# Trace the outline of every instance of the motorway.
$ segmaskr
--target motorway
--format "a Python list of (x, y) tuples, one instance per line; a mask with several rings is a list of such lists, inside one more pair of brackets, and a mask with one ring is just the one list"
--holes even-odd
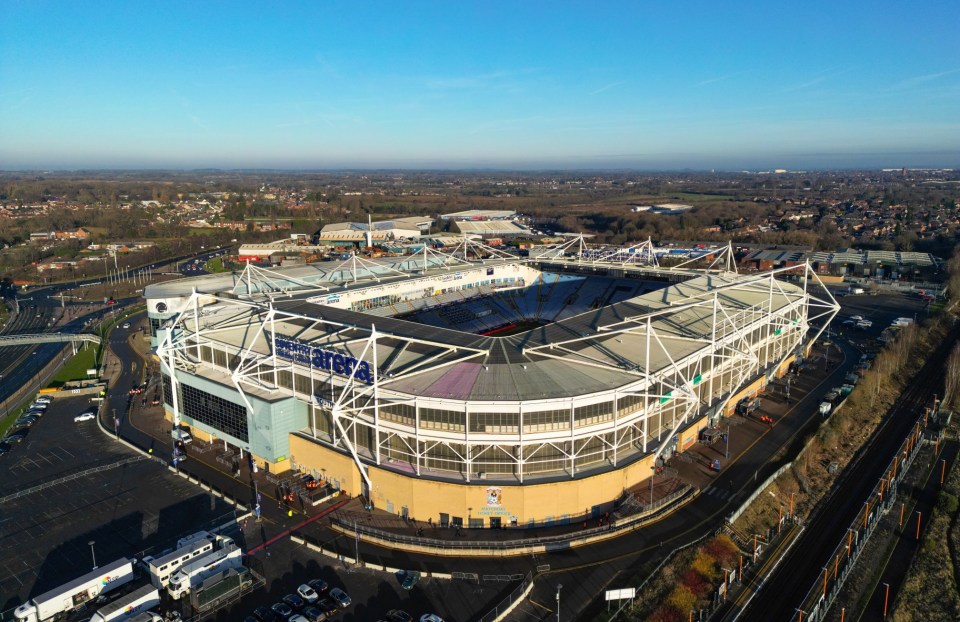
[(747, 620), (792, 620), (798, 617), (797, 611), (807, 593), (822, 574), (822, 569), (829, 561), (829, 557), (851, 524), (861, 512), (865, 500), (884, 472), (925, 405), (930, 405), (935, 394), (942, 394), (944, 364), (950, 351), (960, 334), (959, 324), (931, 355), (908, 388), (898, 399), (868, 444), (848, 467), (837, 487), (821, 506), (820, 511), (809, 520), (794, 546), (768, 578), (764, 587), (745, 609), (741, 618)]

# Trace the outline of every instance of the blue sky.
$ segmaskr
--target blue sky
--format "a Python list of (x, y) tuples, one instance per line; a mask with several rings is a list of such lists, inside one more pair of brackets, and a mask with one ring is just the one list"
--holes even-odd
[(648, 168), (820, 168), (838, 166), (960, 166), (960, 53), (956, 44), (960, 3), (951, 0), (812, 2), (433, 2), (146, 2), (3, 0), (0, 4), (0, 168), (200, 167), (335, 168), (360, 167)]

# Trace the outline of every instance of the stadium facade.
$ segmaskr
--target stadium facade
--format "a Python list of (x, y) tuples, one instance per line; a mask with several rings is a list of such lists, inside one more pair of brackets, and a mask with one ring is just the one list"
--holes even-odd
[(389, 511), (423, 520), (477, 527), (541, 523), (607, 510), (653, 471), (659, 461), (696, 443), (700, 431), (730, 414), (738, 399), (778, 374), (820, 334), (811, 332), (811, 320), (825, 326), (839, 307), (808, 266), (737, 275), (730, 248), (703, 251), (674, 267), (659, 267), (653, 247), (599, 251), (569, 243), (532, 261), (466, 242), (447, 254), (426, 249), (417, 255), (369, 261), (360, 258), (281, 269), (246, 268), (243, 273), (206, 276), (149, 286), (145, 294), (164, 379), (164, 405), (173, 426), (188, 426), (200, 442), (217, 440), (252, 455), (262, 468), (278, 471), (297, 467)]

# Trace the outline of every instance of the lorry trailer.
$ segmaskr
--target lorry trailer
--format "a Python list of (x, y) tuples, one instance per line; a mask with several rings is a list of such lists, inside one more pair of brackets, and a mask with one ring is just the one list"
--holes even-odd
[(137, 589), (98, 610), (91, 618), (89, 622), (116, 622), (125, 621), (139, 614), (151, 610), (160, 604), (159, 591), (152, 585), (145, 585)]
[(242, 551), (230, 538), (223, 538), (219, 540), (220, 547), (215, 550), (184, 564), (170, 577), (167, 589), (169, 595), (174, 599), (178, 599), (200, 586), (208, 578), (226, 569), (242, 566)]
[(133, 561), (125, 558), (94, 570), (57, 588), (48, 591), (33, 598), (16, 608), (14, 612), (14, 619), (19, 622), (44, 622), (64, 613), (71, 611), (100, 596), (124, 585), (133, 579)]

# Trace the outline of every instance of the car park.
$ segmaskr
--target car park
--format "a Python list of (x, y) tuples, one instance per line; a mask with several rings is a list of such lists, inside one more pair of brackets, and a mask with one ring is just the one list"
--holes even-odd
[(313, 603), (319, 600), (319, 595), (316, 590), (307, 584), (301, 584), (297, 589), (297, 594), (307, 603)]
[(339, 588), (333, 588), (330, 592), (330, 597), (338, 604), (340, 608), (344, 608), (349, 607), (352, 601), (348, 594), (343, 590)]

